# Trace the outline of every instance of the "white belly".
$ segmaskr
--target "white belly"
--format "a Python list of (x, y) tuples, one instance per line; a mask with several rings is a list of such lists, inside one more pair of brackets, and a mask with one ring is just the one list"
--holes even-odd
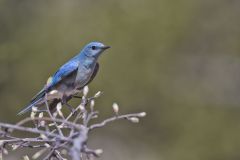
[(64, 96), (67, 97), (74, 95), (81, 92), (81, 90), (76, 90), (76, 89), (74, 90), (65, 90), (64, 92), (62, 91), (54, 90), (50, 91), (47, 95), (47, 99), (49, 100), (58, 99), (62, 99)]

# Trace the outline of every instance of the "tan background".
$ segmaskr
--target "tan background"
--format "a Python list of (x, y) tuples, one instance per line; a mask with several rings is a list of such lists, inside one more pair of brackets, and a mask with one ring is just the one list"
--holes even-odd
[[(92, 93), (100, 90), (104, 91), (104, 95), (96, 103), (103, 117), (111, 115), (111, 102), (118, 102), (122, 113), (141, 111), (146, 111), (149, 115), (136, 125), (125, 121), (116, 123), (98, 131), (91, 135), (91, 147), (96, 148), (104, 148), (104, 156), (100, 159), (129, 160), (135, 159), (142, 160), (240, 160), (240, 73), (240, 0), (234, 0), (111, 0), (54, 0), (50, 1), (16, 0), (0, 0), (0, 105), (1, 109), (0, 116), (1, 121), (13, 123), (20, 119), (16, 114), (44, 84), (49, 76), (53, 74), (59, 66), (65, 62), (79, 51), (83, 45), (93, 40), (101, 41), (113, 47), (100, 58), (101, 69), (97, 77), (91, 84), (90, 88)], [(72, 104), (78, 104), (77, 100)]]

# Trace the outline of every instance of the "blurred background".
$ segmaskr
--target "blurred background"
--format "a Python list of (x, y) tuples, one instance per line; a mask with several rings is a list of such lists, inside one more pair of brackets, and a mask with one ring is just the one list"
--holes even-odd
[[(131, 160), (135, 159), (142, 160), (240, 160), (240, 154), (240, 38), (240, 0), (234, 0), (134, 0), (104, 0), (54, 0), (50, 1), (14, 0), (0, 0), (0, 121), (14, 123), (24, 117), (15, 116), (19, 110), (26, 105), (29, 101), (43, 86), (48, 78), (64, 63), (73, 56), (87, 43), (94, 40), (100, 41), (112, 47), (100, 59), (100, 71), (90, 86), (91, 95), (100, 90), (105, 92), (96, 102), (97, 107), (101, 114), (100, 118), (109, 117), (112, 113), (111, 105), (114, 101), (119, 104), (121, 113), (147, 111), (147, 117), (141, 120), (139, 124), (132, 124), (126, 121), (122, 121), (97, 130), (90, 137), (90, 147), (104, 149), (104, 153), (100, 160)], [(19, 159), (20, 155), (24, 155), (26, 152), (8, 156), (8, 159)], [(76, 99), (73, 103), (77, 105), (79, 103)]]

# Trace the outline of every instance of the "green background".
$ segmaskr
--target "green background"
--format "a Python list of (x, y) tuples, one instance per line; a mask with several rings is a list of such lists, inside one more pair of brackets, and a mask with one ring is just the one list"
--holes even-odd
[[(112, 47), (100, 59), (100, 71), (90, 86), (91, 94), (100, 90), (105, 92), (96, 102), (96, 106), (101, 113), (101, 119), (112, 114), (111, 104), (118, 101), (121, 113), (147, 111), (147, 117), (141, 120), (139, 124), (132, 124), (126, 121), (118, 122), (103, 129), (96, 130), (90, 137), (90, 147), (104, 149), (104, 155), (99, 159), (130, 160), (134, 159), (143, 160), (240, 160), (240, 73), (240, 8), (240, 1), (235, 0), (99, 0), (9, 0), (0, 0), (0, 121), (14, 123), (24, 117), (15, 116), (19, 110), (27, 104), (34, 94), (40, 90), (50, 76), (65, 62), (77, 53), (87, 43), (94, 40), (100, 41)], [(7, 157), (12, 160), (16, 154)], [(74, 100), (74, 104), (78, 105), (78, 100)], [(26, 151), (18, 154), (24, 155)]]

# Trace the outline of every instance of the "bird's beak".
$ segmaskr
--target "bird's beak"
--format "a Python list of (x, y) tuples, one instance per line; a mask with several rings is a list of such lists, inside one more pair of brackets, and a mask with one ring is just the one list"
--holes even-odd
[(103, 50), (109, 49), (111, 47), (109, 46), (105, 46), (101, 47)]

